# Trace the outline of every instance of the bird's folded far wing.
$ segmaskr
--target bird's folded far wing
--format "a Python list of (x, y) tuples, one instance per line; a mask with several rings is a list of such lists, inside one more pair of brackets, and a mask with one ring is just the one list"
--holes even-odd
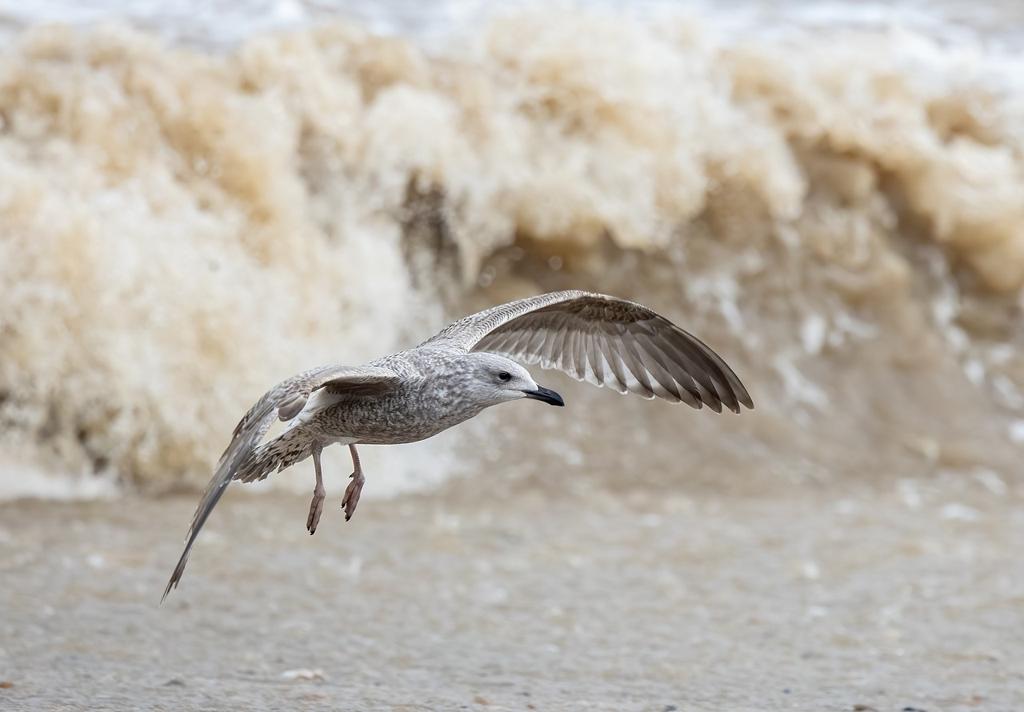
[(601, 294), (571, 290), (546, 294), (504, 304), (469, 316), (449, 326), (430, 341), (442, 341), (468, 350), (496, 352), (550, 369), (560, 370), (579, 380), (650, 398), (658, 397), (673, 402), (684, 402), (698, 409), (704, 403), (719, 413), (724, 405), (738, 414), (742, 407), (754, 408), (749, 394), (732, 369), (706, 344), (650, 309), (636, 303)]
[(280, 383), (261, 397), (239, 422), (234, 431), (232, 440), (218, 462), (215, 472), (200, 501), (186, 537), (186, 545), (163, 594), (164, 599), (181, 578), (192, 546), (200, 530), (240, 466), (259, 444), (276, 418), (289, 420), (299, 413), (312, 393), (321, 389), (365, 395), (382, 394), (396, 387), (401, 380), (396, 373), (386, 368), (371, 366), (350, 367), (344, 366), (325, 366), (301, 373)]

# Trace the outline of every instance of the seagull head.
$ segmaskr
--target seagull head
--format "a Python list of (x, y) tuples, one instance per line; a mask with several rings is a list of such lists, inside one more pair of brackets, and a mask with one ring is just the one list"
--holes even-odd
[(471, 364), (471, 379), (468, 385), (474, 399), (489, 406), (504, 402), (526, 398), (537, 400), (555, 406), (564, 406), (564, 401), (558, 393), (552, 390), (538, 385), (527, 370), (516, 362), (497, 354), (481, 352), (467, 354)]

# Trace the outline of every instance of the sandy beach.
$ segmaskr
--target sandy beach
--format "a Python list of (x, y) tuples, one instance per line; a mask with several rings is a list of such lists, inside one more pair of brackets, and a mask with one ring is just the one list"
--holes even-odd
[(208, 528), (181, 588), (161, 607), (158, 599), (195, 500), (191, 496), (87, 503), (23, 502), (0, 507), (0, 610), (0, 698), (3, 709), (178, 709), (513, 710), (898, 710), (1011, 712), (1024, 706), (1024, 614), (1019, 546), (1024, 530), (1019, 493), (997, 496), (977, 480), (905, 480), (897, 484), (788, 488), (756, 497), (642, 487), (617, 500), (615, 488), (598, 483), (586, 494), (481, 476), (451, 483), (435, 493), (367, 501), (351, 524), (331, 509), (314, 538), (303, 530), (307, 499), (289, 495), (252, 496), (234, 490)]

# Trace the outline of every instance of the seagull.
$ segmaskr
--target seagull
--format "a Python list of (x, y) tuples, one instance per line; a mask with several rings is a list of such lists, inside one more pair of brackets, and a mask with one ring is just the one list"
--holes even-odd
[[(408, 443), (426, 439), (479, 414), (483, 409), (505, 402), (530, 399), (555, 406), (565, 406), (561, 395), (538, 384), (518, 361), (564, 372), (574, 378), (618, 391), (721, 412), (723, 406), (736, 413), (754, 405), (745, 387), (724, 360), (702, 341), (641, 304), (602, 294), (572, 290), (549, 293), (514, 301), (463, 317), (417, 347), (390, 355), (361, 366), (328, 365), (308, 370), (283, 381), (264, 394), (239, 422), (194, 515), (182, 554), (164, 591), (162, 602), (179, 582), (199, 532), (231, 481), (253, 482), (312, 457), (316, 483), (305, 526), (311, 535), (316, 531), (326, 495), (322, 477), (321, 452), (332, 443), (348, 445), (354, 469), (341, 503), (347, 522), (354, 515), (365, 479), (355, 445)], [(288, 424), (278, 437), (261, 443), (276, 418)]]

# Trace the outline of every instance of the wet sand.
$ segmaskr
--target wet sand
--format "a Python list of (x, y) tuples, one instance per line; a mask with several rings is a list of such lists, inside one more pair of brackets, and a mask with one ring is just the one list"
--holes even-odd
[(631, 491), (617, 504), (613, 485), (545, 492), (529, 483), (480, 478), (449, 483), (435, 493), (364, 502), (352, 523), (328, 509), (314, 538), (303, 532), (307, 498), (275, 493), (254, 496), (234, 488), (203, 533), (181, 587), (161, 607), (157, 603), (196, 499), (192, 496), (85, 503), (23, 502), (0, 505), (0, 709), (653, 710), (1014, 710), (1024, 708), (1024, 591), (1022, 495), (968, 477), (820, 487), (782, 485), (773, 495), (754, 497), (651, 487)]

